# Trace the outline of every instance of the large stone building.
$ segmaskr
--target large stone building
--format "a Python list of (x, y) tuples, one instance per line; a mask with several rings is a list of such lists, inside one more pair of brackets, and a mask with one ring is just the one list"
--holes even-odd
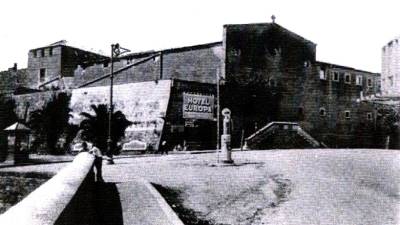
[[(220, 79), (220, 108), (229, 107), (232, 111), (233, 121), (232, 142), (234, 147), (241, 145), (242, 136), (247, 137), (273, 121), (297, 122), (307, 132), (317, 140), (331, 147), (381, 147), (380, 137), (377, 133), (378, 116), (374, 105), (362, 100), (380, 92), (380, 74), (323, 62), (316, 61), (316, 44), (274, 23), (224, 25), (222, 42), (164, 50), (144, 52), (125, 55), (114, 62), (115, 74), (115, 108), (122, 111), (134, 124), (128, 128), (125, 142), (136, 140), (144, 141), (156, 148), (163, 138), (170, 146), (186, 143), (193, 149), (215, 148), (217, 138), (216, 126), (217, 79)], [(27, 87), (33, 89), (50, 88), (71, 93), (72, 123), (78, 124), (81, 119), (79, 115), (81, 111), (90, 111), (90, 104), (108, 103), (108, 92), (110, 65), (108, 58), (61, 44), (30, 50), (27, 76), (30, 81)], [(29, 110), (41, 107), (51, 96), (52, 91), (42, 91), (35, 93), (14, 95), (19, 114), (23, 113), (25, 102), (37, 102)], [(53, 62), (45, 58), (62, 54)], [(65, 77), (69, 78), (68, 82), (58, 82)]]
[(388, 96), (400, 96), (400, 37), (399, 37), (392, 40), (385, 45), (382, 49), (382, 69), (381, 73), (382, 73), (381, 77), (382, 81), (382, 94)]

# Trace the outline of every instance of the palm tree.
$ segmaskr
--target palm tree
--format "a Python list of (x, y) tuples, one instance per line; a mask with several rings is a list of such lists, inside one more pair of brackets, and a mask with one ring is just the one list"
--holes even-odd
[(31, 112), (29, 118), (28, 124), (36, 137), (36, 142), (40, 144), (41, 143), (45, 143), (47, 148), (48, 153), (54, 154), (58, 154), (63, 153), (61, 148), (56, 147), (60, 137), (64, 134), (68, 125), (68, 121), (71, 115), (70, 114), (71, 110), (69, 107), (70, 96), (65, 93), (60, 93), (59, 95), (54, 95), (52, 100), (46, 104), (43, 108)]
[(94, 111), (94, 115), (86, 112), (82, 112), (81, 115), (85, 118), (80, 124), (80, 128), (82, 131), (82, 139), (93, 143), (106, 155), (112, 159), (113, 155), (119, 154), (120, 150), (119, 146), (117, 144), (125, 135), (126, 128), (130, 126), (132, 122), (126, 119), (125, 115), (120, 111), (114, 112), (112, 116), (111, 123), (112, 123), (111, 130), (111, 151), (107, 151), (108, 127), (109, 119), (109, 112), (106, 104), (99, 104), (98, 106), (94, 105), (91, 105), (92, 110)]

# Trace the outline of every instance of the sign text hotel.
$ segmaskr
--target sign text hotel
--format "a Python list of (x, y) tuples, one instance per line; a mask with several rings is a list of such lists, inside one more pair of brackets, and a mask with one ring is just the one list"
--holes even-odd
[(201, 95), (197, 94), (183, 93), (183, 118), (198, 119), (206, 119), (213, 120), (214, 114), (214, 96)]

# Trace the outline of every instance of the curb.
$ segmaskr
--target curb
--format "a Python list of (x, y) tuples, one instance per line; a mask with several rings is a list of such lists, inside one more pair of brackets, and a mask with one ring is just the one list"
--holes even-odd
[(184, 223), (183, 223), (175, 212), (162, 196), (150, 182), (142, 178), (139, 178), (137, 179), (140, 183), (141, 181), (153, 196), (156, 200), (163, 211), (172, 225), (184, 225)]

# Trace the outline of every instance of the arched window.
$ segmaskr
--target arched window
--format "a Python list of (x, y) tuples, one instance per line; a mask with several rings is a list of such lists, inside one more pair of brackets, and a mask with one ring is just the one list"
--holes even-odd
[(326, 109), (323, 107), (322, 106), (319, 110), (319, 115), (322, 117), (326, 116)]

